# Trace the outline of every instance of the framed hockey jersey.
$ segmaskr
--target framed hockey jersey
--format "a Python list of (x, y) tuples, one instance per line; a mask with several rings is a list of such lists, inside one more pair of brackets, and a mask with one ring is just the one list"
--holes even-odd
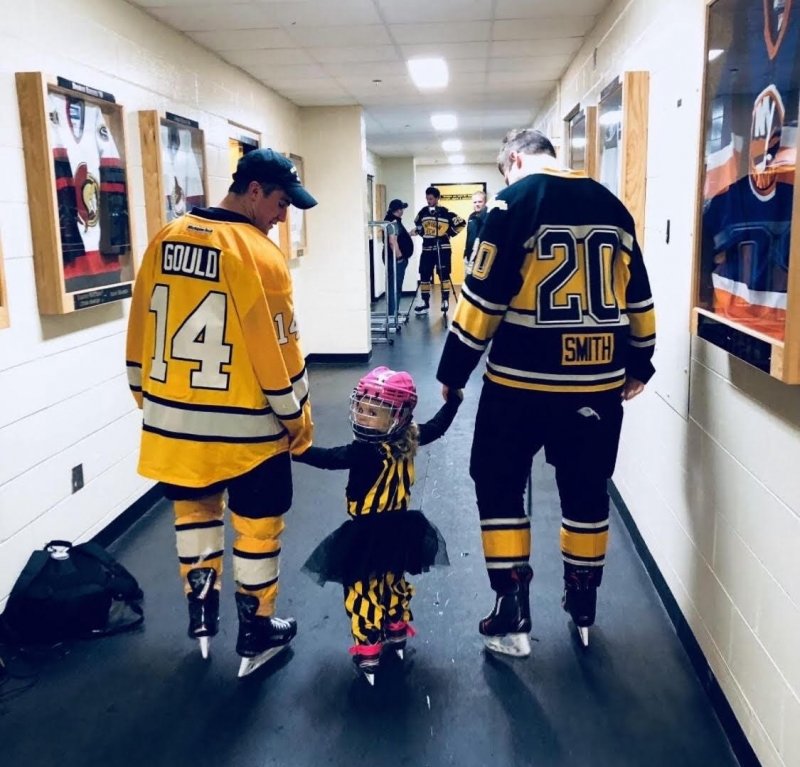
[(188, 212), (194, 207), (204, 207), (208, 204), (204, 135), (197, 122), (168, 112), (163, 118), (154, 110), (139, 112), (139, 121), (144, 179), (145, 199), (148, 227), (148, 238), (152, 239), (165, 224)]
[(127, 176), (126, 172), (123, 111), (111, 94), (61, 78), (51, 83), (40, 72), (16, 74), (25, 161), (39, 309), (44, 314), (62, 314), (130, 297), (134, 276)]
[(798, 118), (800, 111), (800, 8), (789, 0), (712, 0), (707, 9), (707, 41), (700, 171), (700, 202), (697, 218), (693, 328), (697, 334), (785, 382), (800, 383), (800, 294), (800, 269), (796, 195)]
[(597, 160), (597, 107), (593, 106), (582, 107), (578, 103), (564, 119), (564, 133), (566, 137), (564, 162), (571, 170), (584, 171), (586, 175), (597, 180), (596, 164)]
[(0, 241), (0, 329), (10, 327), (7, 298), (7, 292), (4, 269), (2, 244)]

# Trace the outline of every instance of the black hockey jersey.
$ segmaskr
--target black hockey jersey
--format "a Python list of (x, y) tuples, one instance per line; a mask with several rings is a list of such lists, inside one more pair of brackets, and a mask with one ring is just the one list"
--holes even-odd
[(451, 249), (450, 238), (458, 234), (466, 224), (463, 218), (442, 206), (429, 207), (425, 206), (418, 213), (414, 222), (418, 232), (423, 236), (422, 251), (437, 251), (449, 254)]
[(498, 385), (540, 392), (603, 392), (623, 387), (627, 374), (646, 383), (654, 372), (651, 360), (655, 345), (655, 316), (649, 283), (630, 213), (612, 193), (582, 173), (554, 170), (532, 174), (507, 187), (492, 201), (446, 342), (436, 377), (447, 386), (462, 388), (492, 340), (485, 377)]

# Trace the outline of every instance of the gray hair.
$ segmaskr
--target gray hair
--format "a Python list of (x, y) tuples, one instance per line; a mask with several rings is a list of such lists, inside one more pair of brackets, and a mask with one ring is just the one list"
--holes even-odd
[(504, 176), (509, 166), (511, 152), (535, 155), (544, 154), (556, 158), (556, 153), (552, 143), (541, 131), (529, 128), (511, 129), (503, 139), (502, 146), (497, 158), (498, 168)]

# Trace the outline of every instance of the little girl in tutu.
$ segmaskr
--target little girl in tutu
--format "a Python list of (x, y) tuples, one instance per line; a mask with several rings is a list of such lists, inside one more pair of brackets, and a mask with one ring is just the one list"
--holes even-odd
[(430, 421), (418, 425), (411, 420), (417, 397), (414, 382), (409, 373), (377, 367), (359, 381), (350, 398), (350, 417), (355, 438), (350, 444), (331, 448), (312, 447), (294, 459), (319, 468), (349, 470), (346, 497), (349, 519), (317, 546), (303, 567), (321, 584), (331, 580), (344, 585), (344, 602), (355, 644), (350, 650), (355, 663), (372, 685), (383, 647), (394, 649), (402, 659), (407, 638), (414, 635), (409, 604), (414, 591), (404, 574), (418, 574), (434, 565), (449, 565), (446, 546), (440, 532), (419, 510), (409, 509), (410, 491), (415, 479), (414, 459), (417, 447), (441, 438), (454, 419), (463, 395), (457, 390)]

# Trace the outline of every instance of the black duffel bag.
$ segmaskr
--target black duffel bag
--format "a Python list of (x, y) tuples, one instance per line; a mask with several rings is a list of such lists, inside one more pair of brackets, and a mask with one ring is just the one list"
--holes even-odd
[(143, 594), (135, 578), (100, 546), (91, 542), (74, 545), (66, 541), (54, 540), (32, 554), (13, 587), (4, 612), (0, 617), (4, 637), (7, 642), (19, 645), (54, 643), (66, 640), (106, 636), (129, 630), (141, 625), (144, 619), (141, 603)]

